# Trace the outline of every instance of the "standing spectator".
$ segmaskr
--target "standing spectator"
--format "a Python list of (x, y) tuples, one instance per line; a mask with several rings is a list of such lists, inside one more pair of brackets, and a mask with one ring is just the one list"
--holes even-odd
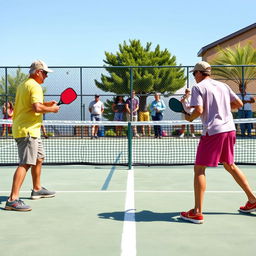
[[(123, 115), (125, 111), (125, 102), (123, 96), (117, 96), (113, 104), (112, 105), (112, 109), (114, 112), (114, 121), (122, 121), (124, 120), (124, 116)], [(122, 126), (117, 126), (116, 129), (116, 135), (118, 136), (122, 136)]]
[[(139, 121), (146, 122), (150, 121), (150, 115), (148, 107), (146, 103), (147, 102), (142, 102), (146, 104), (141, 104), (140, 102), (140, 106), (141, 108), (139, 110)], [(146, 136), (145, 126), (143, 124), (141, 127), (142, 136)], [(146, 126), (148, 132), (148, 136), (152, 135), (151, 134), (151, 126), (149, 125)]]
[(44, 125), (42, 125), (41, 128), (42, 134), (43, 132), (43, 137), (46, 139), (50, 138), (49, 137), (47, 134), (47, 133), (46, 129)]
[[(152, 119), (154, 121), (161, 121), (163, 118), (163, 113), (166, 108), (166, 107), (163, 100), (161, 100), (161, 94), (159, 93), (155, 93), (155, 100), (151, 103), (150, 108)], [(157, 138), (161, 139), (162, 137), (162, 129), (160, 125), (154, 125), (154, 130), (155, 138)]]
[(230, 173), (246, 194), (248, 200), (245, 206), (241, 206), (239, 211), (244, 212), (249, 212), (256, 211), (256, 198), (245, 176), (239, 168), (234, 164), (234, 148), (236, 137), (236, 132), (231, 109), (236, 109), (242, 107), (243, 103), (235, 93), (231, 90), (229, 86), (221, 82), (211, 79), (211, 67), (207, 62), (201, 61), (195, 65), (192, 71), (196, 81), (197, 85), (192, 88), (191, 105), (194, 109), (191, 115), (185, 115), (186, 120), (191, 122), (200, 116), (203, 124), (203, 132), (198, 146), (194, 168), (194, 195), (195, 203), (194, 208), (186, 212), (181, 212), (180, 218), (198, 224), (203, 223), (204, 219), (202, 212), (204, 195), (206, 188), (206, 182), (205, 171), (207, 167), (217, 167), (218, 163), (222, 163), (225, 169)]
[[(191, 93), (189, 88), (188, 87), (185, 91), (185, 93), (182, 97), (181, 100), (180, 100), (183, 105), (184, 110), (188, 113), (191, 114), (193, 110), (193, 108), (190, 108)], [(186, 126), (184, 125), (182, 125), (182, 128), (180, 138), (183, 138), (185, 134), (185, 130)], [(194, 125), (190, 125), (191, 136), (194, 138), (195, 138), (194, 129)]]
[[(6, 103), (8, 104), (4, 103), (2, 112), (4, 116), (3, 115), (3, 119), (10, 120), (12, 120), (14, 108), (13, 105), (13, 103), (9, 101)], [(2, 136), (5, 136), (6, 135), (6, 131), (7, 131), (9, 135), (10, 134), (12, 133), (11, 129), (12, 125), (10, 124), (3, 124), (2, 128), (3, 128), (2, 132)]]
[(43, 113), (53, 112), (57, 113), (60, 108), (55, 101), (43, 102), (43, 91), (41, 85), (47, 77), (48, 72), (52, 72), (43, 61), (39, 60), (31, 64), (29, 73), (30, 73), (28, 80), (24, 83), (19, 85), (17, 88), (13, 118), (13, 136), (17, 143), (18, 151), (20, 162), (18, 167), (14, 175), (11, 193), (6, 203), (5, 210), (26, 211), (30, 211), (31, 207), (27, 205), (21, 200), (19, 198), (19, 192), (25, 178), (26, 174), (31, 166), (31, 170), (33, 185), (33, 189), (31, 193), (31, 199), (47, 198), (54, 197), (56, 193), (48, 190), (40, 185), (41, 171), (42, 165), (45, 155), (41, 139), (40, 138), (40, 130), (43, 119)]
[[(102, 114), (104, 111), (104, 106), (103, 102), (100, 101), (100, 95), (98, 94), (95, 95), (95, 100), (91, 101), (89, 105), (89, 111), (91, 114), (91, 121), (102, 121)], [(92, 134), (91, 138), (98, 138), (98, 133), (99, 127), (98, 125), (94, 125), (93, 127), (92, 125)]]
[[(135, 92), (133, 89), (132, 93), (132, 97), (129, 97), (126, 101), (125, 108), (126, 106), (126, 113), (127, 121), (138, 121), (138, 115), (139, 103), (137, 99), (135, 97)], [(136, 126), (133, 126), (133, 132), (135, 137), (139, 137)]]
[[(238, 117), (241, 118), (251, 118), (253, 117), (252, 108), (252, 103), (256, 102), (255, 101), (251, 94), (247, 93), (246, 92), (246, 88), (243, 89), (241, 86), (239, 89), (241, 94), (239, 94), (239, 98), (241, 99), (244, 104), (243, 107), (239, 108), (238, 113)], [(245, 132), (247, 131), (247, 135), (250, 136), (251, 136), (252, 123), (246, 123), (244, 124), (240, 124), (241, 134), (243, 136), (245, 136)]]

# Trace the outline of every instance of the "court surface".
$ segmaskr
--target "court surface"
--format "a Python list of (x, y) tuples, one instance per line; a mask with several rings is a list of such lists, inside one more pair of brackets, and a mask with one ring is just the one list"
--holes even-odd
[[(221, 167), (207, 169), (207, 190), (204, 207), (205, 224), (199, 225), (193, 224), (180, 220), (179, 215), (180, 211), (187, 210), (193, 207), (193, 166), (167, 167), (135, 167), (131, 171), (125, 167), (103, 166), (43, 166), (42, 183), (46, 188), (58, 191), (55, 198), (35, 200), (29, 200), (31, 185), (31, 176), (29, 172), (21, 191), (21, 198), (34, 209), (30, 212), (3, 211), (11, 186), (12, 178), (15, 167), (1, 167), (0, 186), (0, 256), (22, 255), (27, 256), (89, 255), (144, 255), (148, 256), (165, 255), (229, 255), (252, 255), (256, 236), (256, 214), (241, 214), (236, 210), (246, 202), (246, 198), (229, 174)], [(241, 166), (254, 190), (256, 190), (256, 166)]]

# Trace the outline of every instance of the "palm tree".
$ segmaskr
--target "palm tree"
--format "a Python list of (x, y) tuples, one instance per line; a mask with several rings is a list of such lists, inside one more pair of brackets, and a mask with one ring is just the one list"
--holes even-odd
[(224, 49), (220, 47), (218, 47), (219, 52), (216, 58), (209, 63), (212, 65), (226, 65), (230, 67), (212, 67), (212, 73), (215, 77), (227, 80), (231, 80), (238, 85), (239, 88), (245, 89), (248, 83), (252, 80), (256, 80), (256, 66), (246, 67), (236, 66), (239, 65), (256, 65), (256, 49), (252, 47), (251, 41), (244, 46), (242, 48), (239, 43), (234, 49), (228, 48), (230, 47)]

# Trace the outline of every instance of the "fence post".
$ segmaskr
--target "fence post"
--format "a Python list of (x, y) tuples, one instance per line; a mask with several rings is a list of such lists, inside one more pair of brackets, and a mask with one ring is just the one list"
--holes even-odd
[[(128, 167), (130, 171), (133, 167), (133, 159), (132, 140), (132, 134), (133, 136), (131, 121), (132, 123), (132, 112), (130, 115), (130, 120), (126, 120), (128, 121)], [(133, 70), (134, 69), (130, 68), (130, 98), (132, 99), (133, 82)], [(131, 104), (132, 106), (132, 103)]]

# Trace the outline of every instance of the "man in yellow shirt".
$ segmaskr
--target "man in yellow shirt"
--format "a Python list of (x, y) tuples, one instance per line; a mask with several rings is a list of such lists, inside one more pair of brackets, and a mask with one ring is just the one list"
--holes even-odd
[(47, 65), (42, 60), (37, 60), (31, 64), (29, 73), (30, 73), (28, 80), (24, 83), (18, 86), (16, 94), (15, 105), (13, 119), (13, 125), (12, 129), (14, 138), (17, 144), (20, 162), (14, 175), (11, 193), (6, 203), (5, 210), (26, 211), (30, 211), (31, 207), (27, 205), (21, 200), (19, 198), (19, 192), (27, 172), (31, 166), (31, 170), (33, 185), (33, 189), (31, 195), (31, 199), (36, 199), (50, 197), (54, 197), (56, 192), (49, 191), (41, 186), (41, 180), (40, 182), (42, 164), (45, 155), (41, 139), (40, 138), (40, 129), (42, 125), (43, 117), (42, 119), (44, 113), (52, 112), (56, 113), (59, 111), (59, 107), (56, 101), (43, 102), (43, 91), (41, 86), (46, 78), (48, 73), (53, 71), (49, 69)]

